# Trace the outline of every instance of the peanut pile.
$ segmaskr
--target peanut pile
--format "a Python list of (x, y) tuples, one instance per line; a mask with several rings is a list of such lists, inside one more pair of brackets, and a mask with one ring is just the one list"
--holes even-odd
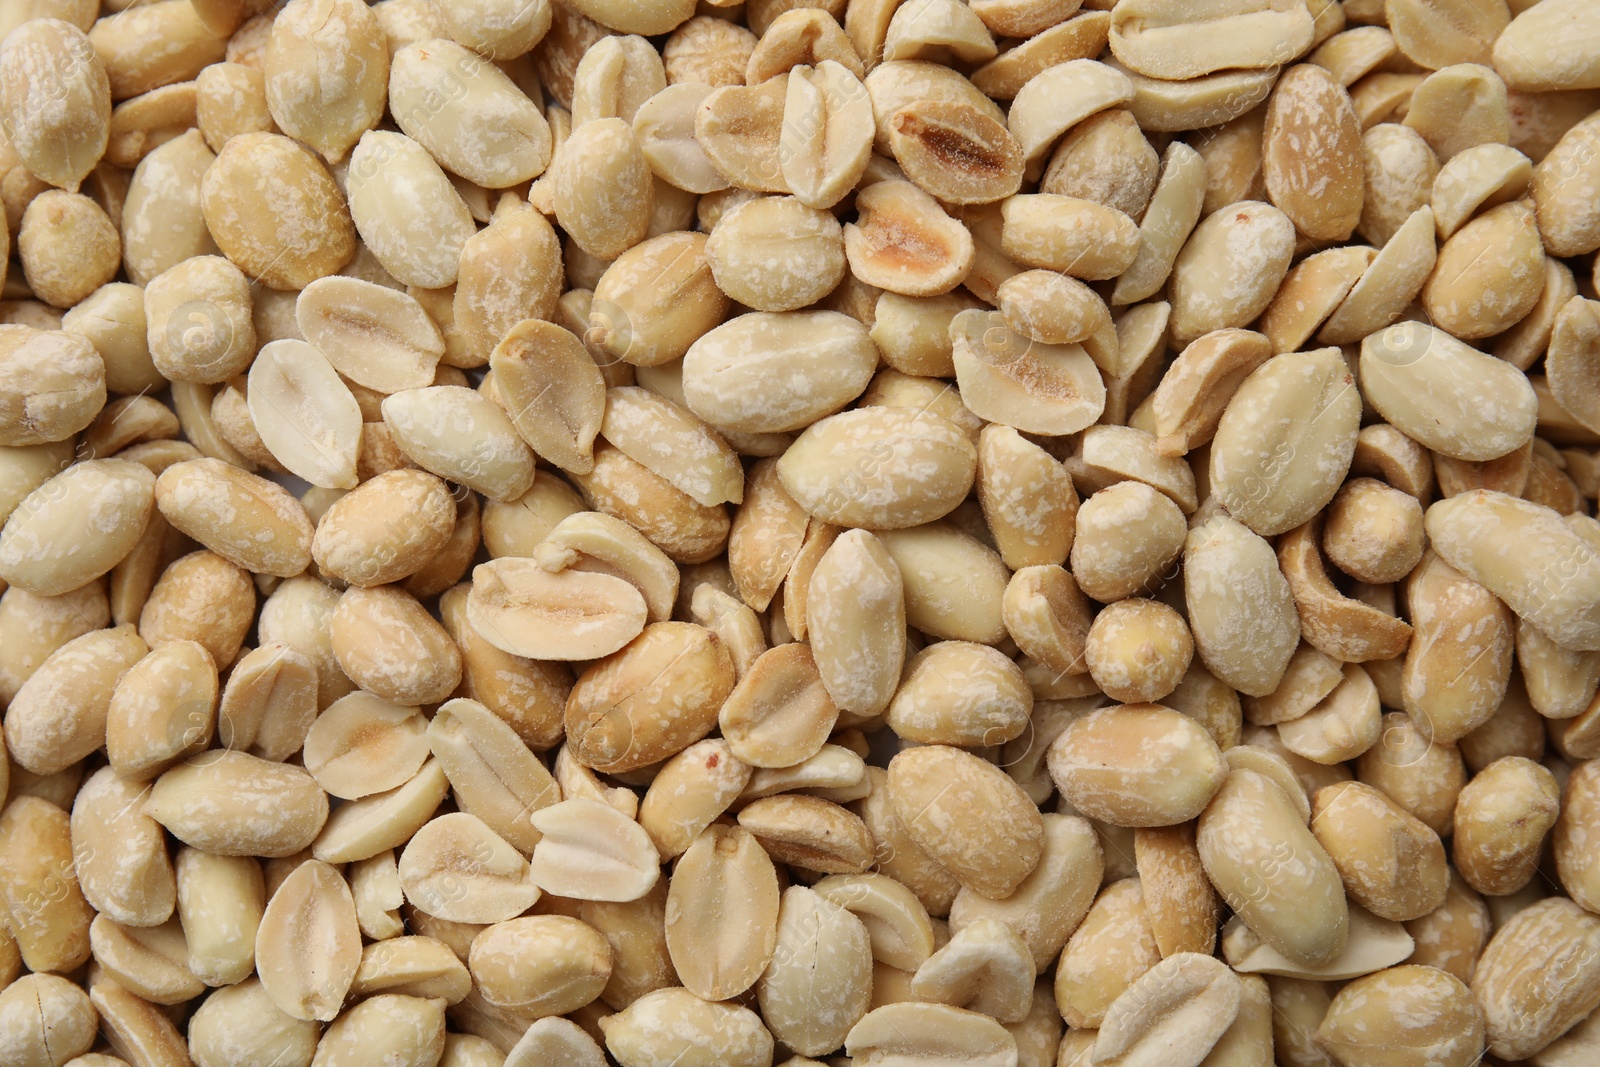
[(0, 1067), (1598, 1067), (1600, 1039), (1600, 0), (379, 0), (0, 0)]

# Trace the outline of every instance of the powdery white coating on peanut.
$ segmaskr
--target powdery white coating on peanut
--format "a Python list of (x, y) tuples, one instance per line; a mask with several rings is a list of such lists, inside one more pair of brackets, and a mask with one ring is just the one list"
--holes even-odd
[(920, 742), (959, 745), (992, 745), (1013, 739), (1026, 729), (1034, 698), (1020, 669), (997, 650), (970, 642), (940, 642), (929, 645), (908, 662), (905, 674), (887, 710), (889, 724), (899, 737)]
[(1358, 233), (1375, 246), (1381, 248), (1416, 210), (1429, 203), (1434, 181), (1440, 169), (1438, 159), (1419, 133), (1409, 127), (1396, 123), (1382, 123), (1367, 130), (1362, 139), (1366, 189)]
[(1514, 1059), (1538, 1052), (1600, 1004), (1600, 920), (1563, 897), (1541, 900), (1516, 914), (1498, 930), (1480, 958), (1472, 980), (1472, 990), (1485, 1015), (1488, 1047), (1495, 1055)]
[(1236, 520), (1221, 514), (1190, 531), (1184, 549), (1184, 585), (1190, 625), (1200, 657), (1212, 674), (1246, 695), (1264, 696), (1274, 691), (1299, 641), (1300, 627), (1295, 601), (1270, 545)]
[(555, 217), (581, 249), (600, 259), (611, 260), (646, 237), (653, 203), (653, 176), (630, 125), (619, 118), (596, 119), (574, 130), (553, 161)]
[(86, 1055), (97, 1037), (97, 1012), (81, 987), (54, 974), (25, 974), (0, 992), (0, 1053), (9, 1062), (28, 1065), (66, 1063), (72, 1057)]
[(391, 394), (382, 401), (383, 415), (401, 449), (420, 466), (441, 477), (464, 484), (497, 501), (512, 501), (526, 492), (534, 477), (534, 455), (503, 411), (477, 391), (461, 386), (433, 386)]
[(743, 314), (705, 333), (689, 347), (683, 363), (683, 390), (690, 409), (715, 427), (728, 431), (771, 432), (801, 430), (847, 404), (866, 388), (877, 365), (877, 352), (863, 325), (848, 316), (832, 310)]
[(149, 651), (131, 625), (112, 629), (94, 630), (61, 645), (23, 684), (11, 702), (4, 721), (6, 747), (19, 766), (38, 774), (54, 774), (68, 767), (104, 744), (107, 709), (117, 680)]
[(969, 493), (976, 473), (976, 451), (965, 432), (945, 418), (911, 409), (877, 407), (841, 413), (810, 426), (783, 455), (777, 468), (786, 489), (802, 507), (818, 518), (841, 525), (885, 529), (919, 526), (945, 515)]
[(248, 570), (287, 577), (301, 573), (309, 562), (313, 527), (303, 505), (280, 486), (216, 459), (202, 458), (169, 466), (155, 482), (156, 505), (168, 522), (234, 564)]
[(549, 164), (552, 148), (551, 129), (535, 104), (494, 64), (451, 41), (431, 40), (404, 47), (394, 55), (388, 77), (390, 107), (402, 131), (426, 147), (448, 170), (489, 189), (503, 188), (539, 176)]
[(1360, 978), (1339, 990), (1316, 1033), (1317, 1044), (1342, 1058), (1359, 1059), (1379, 1048), (1402, 1048), (1413, 1053), (1420, 1067), (1467, 1067), (1481, 1059), (1484, 1037), (1484, 1016), (1471, 991), (1460, 979), (1431, 967), (1414, 965), (1396, 967)]
[(1008, 577), (1004, 564), (994, 551), (946, 523), (932, 523), (906, 530), (884, 530), (878, 535), (901, 573), (906, 597), (906, 617), (911, 626), (937, 638), (996, 643), (1003, 639), (1002, 603)]
[(890, 761), (888, 787), (892, 804), (903, 825), (920, 846), (975, 891), (998, 900), (1010, 895), (1037, 865), (1043, 851), (1043, 822), (1034, 804), (1010, 778), (996, 768), (965, 751), (945, 746), (933, 745), (903, 750)]
[(274, 289), (299, 290), (315, 279), (337, 272), (354, 254), (356, 232), (340, 190), (321, 163), (295, 141), (276, 133), (241, 134), (226, 143), (201, 183), (201, 205), (207, 228), (225, 255), (249, 275)]
[(1187, 527), (1181, 511), (1168, 497), (1140, 481), (1117, 483), (1093, 494), (1078, 509), (1076, 534), (1072, 543), (1071, 569), (1080, 587), (1089, 596), (1108, 603), (1134, 593), (1154, 583), (1182, 552)]
[(1596, 618), (1595, 582), (1600, 582), (1600, 558), (1593, 545), (1550, 509), (1489, 490), (1476, 490), (1434, 505), (1424, 517), (1428, 534), (1439, 554), (1497, 595), (1516, 612), (1565, 647), (1586, 650), (1600, 647), (1600, 622)]
[(1544, 285), (1545, 250), (1533, 209), (1525, 203), (1515, 202), (1490, 209), (1458, 230), (1439, 249), (1436, 265), (1421, 293), (1422, 303), (1432, 320), (1461, 339), (1488, 338), (1509, 328), (1534, 309)]
[(34, 175), (74, 192), (105, 151), (109, 139), (111, 95), (106, 67), (81, 29), (55, 18), (33, 18), (8, 33), (0, 50), (0, 117), (13, 150)]
[(656, 394), (637, 387), (626, 386), (609, 390), (601, 433), (614, 446), (705, 506), (711, 506), (729, 502), (738, 503), (743, 498), (743, 472), (736, 455), (716, 431), (691, 413)]
[(306, 848), (320, 831), (328, 816), (328, 799), (308, 772), (297, 766), (266, 761), (240, 752), (213, 751), (195, 757), (158, 777), (143, 810), (186, 844), (219, 855), (276, 857), (292, 855)]
[(771, 1061), (774, 1040), (755, 1012), (735, 1003), (705, 1002), (679, 987), (659, 990), (639, 998), (620, 1013), (604, 1016), (600, 1024), (608, 1051), (625, 1067), (667, 1067), (670, 1063), (683, 1067), (763, 1067)]
[(1171, 274), (1172, 328), (1174, 339), (1186, 342), (1215, 329), (1245, 326), (1265, 309), (1286, 273), (1294, 250), (1295, 234), (1293, 223), (1273, 205), (1247, 201), (1217, 211), (1198, 225), (1179, 254)]
[(60, 595), (73, 591), (110, 570), (132, 550), (142, 534), (152, 511), (156, 479), (144, 465), (112, 459), (80, 462), (49, 479), (23, 499), (0, 532), (0, 578), (41, 595)]
[(1133, 704), (1101, 709), (1071, 723), (1052, 744), (1048, 756), (1050, 775), (1074, 807), (1088, 815), (1121, 826), (1163, 826), (1185, 822), (1203, 810), (1225, 776), (1227, 767), (1214, 743), (1194, 719), (1159, 705)]
[[(106, 400), (106, 366), (87, 336), (64, 330), (39, 330), (20, 324), (0, 325), (0, 441), (12, 448), (68, 441), (91, 423)], [(12, 499), (12, 507), (23, 493)]]
[(769, 197), (748, 201), (722, 217), (704, 248), (718, 286), (740, 303), (760, 311), (777, 312), (801, 309), (828, 295), (842, 278), (846, 269), (842, 229), (831, 213), (811, 207), (791, 197)]
[(652, 623), (620, 651), (594, 662), (579, 678), (566, 705), (567, 748), (575, 758), (595, 770), (614, 773), (659, 762), (709, 733), (716, 723), (718, 710), (735, 684), (732, 660), (718, 637), (707, 628), (684, 622)]
[(784, 892), (779, 912), (776, 954), (755, 989), (764, 1021), (784, 1045), (804, 1055), (822, 1055), (842, 1045), (848, 1032), (868, 1010), (872, 980), (872, 958), (867, 929), (856, 915), (811, 889), (793, 885)]
[(1348, 473), (1360, 425), (1362, 400), (1348, 365), (1337, 349), (1280, 355), (1256, 370), (1239, 388), (1224, 411), (1212, 444), (1210, 478), (1213, 493), (1232, 515), (1265, 537), (1282, 533), (1312, 518), (1331, 500)]
[(442, 288), (456, 281), (463, 244), (477, 231), (469, 209), (442, 169), (424, 147), (403, 134), (371, 130), (363, 135), (351, 157), (346, 186), (349, 196), (349, 214), (364, 243), (391, 274), (404, 283), (428, 289)]
[(273, 21), (266, 54), (265, 79), (266, 99), (273, 119), (289, 135), (315, 148), (329, 163), (340, 161), (363, 133), (375, 126), (383, 114), (389, 71), (389, 52), (384, 32), (373, 10), (359, 0), (291, 0)]
[(860, 714), (873, 714), (886, 707), (899, 682), (905, 651), (905, 593), (898, 566), (881, 541), (866, 531), (852, 530), (842, 533), (824, 554), (813, 572), (807, 602), (808, 630), (822, 681), (834, 703), (844, 710)]

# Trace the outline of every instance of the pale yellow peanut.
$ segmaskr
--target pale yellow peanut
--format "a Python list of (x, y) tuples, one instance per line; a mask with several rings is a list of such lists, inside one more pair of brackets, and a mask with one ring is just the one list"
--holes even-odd
[(1472, 989), (1484, 1013), (1489, 1050), (1499, 1056), (1529, 1056), (1545, 1047), (1600, 1002), (1600, 981), (1595, 972), (1594, 944), (1600, 933), (1593, 916), (1565, 898), (1550, 898), (1531, 905), (1500, 927), (1486, 948), (1472, 979)]
[[(977, 892), (997, 898), (1009, 895), (1037, 865), (1042, 849), (1042, 824), (1027, 798), (1016, 784), (995, 769), (967, 753), (943, 745), (904, 750), (892, 760), (888, 788), (894, 808), (914, 840)], [(1004, 834), (1009, 846), (999, 855), (979, 847), (975, 835), (982, 832)], [(969, 814), (965, 825), (956, 830), (951, 816), (957, 806)], [(988, 853), (981, 861), (978, 853)]]
[(196, 756), (162, 774), (154, 784), (143, 810), (186, 844), (221, 855), (275, 857), (293, 855), (309, 845), (327, 820), (328, 798), (309, 774), (299, 767), (266, 761), (240, 752), (217, 751)]
[(1054, 984), (1055, 1002), (1070, 1026), (1079, 1030), (1097, 1027), (1113, 1002), (1140, 976), (1161, 959), (1151, 933), (1139, 883), (1136, 878), (1123, 878), (1104, 887), (1066, 945), (1057, 968)]
[(45, 481), (19, 502), (0, 534), (0, 578), (39, 595), (64, 595), (105, 574), (133, 550), (150, 516), (154, 482), (148, 469), (125, 460), (111, 459), (80, 462)]
[(21, 687), (48, 657), (67, 642), (108, 625), (113, 619), (105, 588), (99, 582), (91, 582), (73, 593), (60, 596), (39, 596), (19, 587), (0, 597), (0, 699), (10, 703)]
[(4, 859), (0, 882), (0, 900), (7, 908), (9, 930), (29, 971), (71, 971), (89, 958), (89, 926), (93, 911), (83, 895), (76, 877), (68, 814), (59, 807), (38, 797), (22, 796), (10, 802), (0, 817), (0, 858)]
[(23, 215), (16, 244), (26, 280), (36, 296), (57, 307), (71, 307), (114, 277), (121, 257), (121, 241), (109, 217), (92, 199), (79, 194), (50, 189), (32, 200)]
[(1426, 141), (1414, 130), (1398, 123), (1386, 122), (1368, 128), (1362, 138), (1366, 175), (1366, 191), (1357, 232), (1374, 246), (1383, 246), (1416, 210), (1430, 202), (1434, 184), (1440, 170), (1439, 161)]
[[(738, 818), (740, 826), (750, 831), (767, 851), (781, 862), (827, 874), (863, 872), (872, 864), (875, 843), (861, 818), (836, 803), (817, 797), (800, 794), (784, 794), (757, 799), (742, 809)], [(816, 764), (834, 754), (825, 750), (807, 763)], [(860, 795), (847, 793), (843, 799), (857, 799)]]
[(216, 665), (204, 647), (190, 640), (168, 641), (153, 649), (120, 679), (107, 707), (106, 750), (115, 772), (131, 781), (149, 781), (185, 757), (205, 749), (214, 731), (218, 686)]
[(725, 215), (705, 245), (705, 253), (717, 285), (734, 300), (758, 311), (775, 312), (795, 310), (812, 304), (832, 290), (843, 276), (846, 268), (842, 229), (832, 215), (790, 197), (761, 197), (741, 205)]
[(1144, 129), (1154, 131), (1186, 130), (1220, 125), (1239, 118), (1267, 98), (1276, 78), (1276, 69), (1224, 70), (1194, 78), (1176, 81), (1147, 77), (1113, 60), (1109, 65), (1123, 73), (1134, 90), (1127, 106)]
[[(1589, 568), (1594, 558), (1592, 545), (1550, 509), (1488, 490), (1476, 490), (1440, 503), (1429, 512), (1428, 533), (1443, 555), (1461, 565), (1464, 574), (1479, 580), (1521, 616), (1538, 627), (1563, 647), (1580, 650), (1593, 643), (1587, 611), (1580, 601), (1589, 585)], [(1516, 536), (1521, 543), (1532, 546), (1519, 565), (1490, 565), (1486, 554), (1499, 537)], [(1474, 545), (1463, 541), (1463, 526), (1470, 521), (1486, 525), (1492, 534)], [(1569, 572), (1562, 580), (1553, 580), (1548, 568), (1559, 564)]]
[[(1493, 208), (1456, 231), (1440, 248), (1437, 265), (1422, 291), (1422, 304), (1440, 327), (1463, 339), (1486, 338), (1509, 328), (1534, 308), (1544, 283), (1544, 253), (1533, 211), (1518, 201)], [(1484, 259), (1486, 249), (1496, 249), (1493, 259)]]
[(258, 979), (252, 978), (218, 991), (204, 1002), (191, 1019), (189, 1031), (190, 1054), (199, 1067), (220, 1067), (224, 1064), (239, 1062), (241, 1056), (279, 1056), (285, 1062), (310, 1063), (315, 1051), (320, 1028), (316, 1023), (298, 1019), (284, 1013), (270, 1000)]
[(1177, 257), (1171, 276), (1174, 338), (1185, 343), (1215, 329), (1245, 326), (1266, 308), (1288, 268), (1293, 242), (1294, 226), (1287, 216), (1272, 205), (1243, 201), (1220, 210), (1203, 220), (1195, 229)]
[(255, 965), (255, 936), (267, 901), (260, 864), (251, 857), (226, 857), (187, 847), (180, 849), (175, 863), (177, 880), (177, 913), (188, 951), (186, 967), (208, 985), (224, 985), (250, 977)]
[[(1378, 788), (1393, 802), (1441, 835), (1449, 830), (1457, 797), (1466, 780), (1467, 767), (1457, 746), (1437, 741), (1430, 742), (1409, 718), (1400, 713), (1390, 712), (1382, 716), (1380, 740), (1360, 757), (1357, 768), (1359, 781)], [(1485, 726), (1461, 739), (1473, 751), (1471, 742)], [(1481, 767), (1488, 763), (1472, 761), (1472, 766)]]
[(121, 676), (149, 651), (131, 625), (95, 630), (64, 643), (40, 664), (12, 699), (5, 720), (6, 748), (18, 766), (39, 774), (52, 774), (65, 769), (105, 744), (106, 720), (111, 697)]
[(82, 988), (58, 976), (49, 974), (29, 974), (10, 983), (0, 994), (0, 1051), (10, 1061), (26, 1067), (81, 1062), (96, 1039), (98, 1015)]
[(1458, 870), (1471, 887), (1483, 893), (1502, 896), (1520, 889), (1533, 874), (1533, 867), (1547, 833), (1555, 826), (1561, 799), (1556, 781), (1545, 768), (1524, 757), (1507, 756), (1487, 766), (1464, 787), (1456, 805), (1452, 852)]
[(1432, 1057), (1441, 1064), (1469, 1064), (1479, 1055), (1484, 1038), (1484, 1015), (1461, 980), (1426, 967), (1404, 965), (1356, 981), (1335, 997), (1314, 1038), (1318, 1046), (1343, 1060), (1360, 1058), (1383, 1049), (1427, 1046)]
[(219, 250), (201, 213), (204, 174), (216, 157), (197, 132), (190, 131), (152, 149), (137, 165), (122, 202), (120, 225), (123, 258), (130, 280), (142, 285), (191, 256), (214, 254)]
[(1380, 584), (1399, 580), (1414, 569), (1423, 552), (1422, 509), (1415, 499), (1408, 494), (1373, 480), (1361, 478), (1347, 482), (1329, 504), (1323, 531), (1323, 548), (1330, 560), (1342, 570), (1361, 580)]
[(549, 163), (552, 137), (547, 123), (537, 107), (520, 92), (510, 78), (488, 61), (453, 42), (434, 40), (408, 45), (394, 54), (387, 75), (390, 106), (402, 130), (423, 145), (452, 172), (489, 188), (502, 188), (539, 175)]
[(428, 913), (453, 922), (498, 923), (521, 913), (538, 900), (542, 892), (532, 880), (528, 861), (479, 819), (462, 811), (436, 817), (414, 832), (398, 860), (399, 877), (406, 899)]
[(1192, 660), (1193, 640), (1184, 621), (1173, 608), (1155, 601), (1131, 597), (1108, 606), (1093, 620), (1085, 641), (1084, 660), (1096, 685), (1111, 698), (1127, 704), (1161, 700), (1176, 687)]
[[(716, 722), (717, 710), (734, 685), (734, 671), (727, 652), (712, 632), (694, 624), (668, 622), (653, 624), (619, 652), (597, 662), (581, 676), (566, 707), (568, 738), (580, 760), (597, 769), (611, 771), (634, 769), (664, 759), (706, 734)], [(676, 709), (671, 717), (662, 712), (665, 707)]]
[[(791, 1048), (820, 1055), (842, 1042), (850, 1028), (867, 1012), (872, 976), (867, 929), (849, 910), (804, 887), (791, 887), (785, 892), (777, 921), (778, 950), (756, 988), (765, 1023)], [(818, 985), (825, 990), (826, 1002), (820, 1005), (816, 999)]]
[[(801, 429), (844, 406), (865, 388), (875, 368), (876, 353), (863, 327), (846, 316), (831, 310), (743, 315), (705, 333), (690, 345), (684, 360), (684, 394), (690, 409), (715, 427), (727, 431), (767, 432)], [(796, 367), (798, 363), (816, 370), (806, 375), (804, 384), (774, 382), (774, 371)]]
[(182, 1003), (202, 994), (207, 987), (184, 965), (187, 951), (182, 931), (175, 919), (159, 926), (137, 927), (124, 925), (100, 914), (90, 925), (90, 940), (94, 961), (120, 985), (149, 1002), (161, 1005)]
[(362, 1062), (367, 1056), (378, 1056), (407, 1065), (437, 1062), (445, 1042), (444, 1003), (443, 999), (384, 993), (362, 1001), (334, 1021), (318, 1042), (317, 1060), (333, 1067)]
[(1104, 413), (1105, 387), (1100, 372), (1083, 346), (1041, 344), (1007, 326), (1001, 312), (961, 311), (950, 323), (954, 362), (963, 402), (978, 417), (1028, 432), (1059, 436), (1076, 432)]
[(466, 205), (425, 147), (403, 134), (371, 130), (364, 133), (351, 156), (346, 186), (349, 198), (349, 218), (380, 263), (399, 281), (425, 288), (439, 288), (456, 282), (462, 248), (475, 229)]
[(831, 523), (880, 529), (896, 529), (921, 525), (946, 515), (970, 489), (976, 470), (976, 451), (963, 431), (939, 415), (895, 408), (867, 408), (835, 415), (808, 428), (779, 460), (778, 473), (790, 495), (808, 512)]
[(754, 1012), (737, 1004), (703, 1001), (682, 987), (669, 987), (644, 996), (620, 1013), (602, 1018), (600, 1024), (607, 1050), (625, 1067), (664, 1067), (673, 1063), (686, 1067), (757, 1067), (772, 1060), (773, 1037)]
[(1504, 82), (1493, 70), (1480, 64), (1462, 63), (1445, 67), (1430, 74), (1412, 90), (1406, 103), (1405, 124), (1418, 130), (1444, 162), (1460, 152), (1483, 143), (1507, 143), (1509, 139), (1509, 103)]
[(614, 447), (702, 505), (709, 507), (742, 500), (743, 473), (731, 448), (711, 426), (669, 400), (633, 385), (608, 390), (601, 432)]
[(105, 150), (109, 135), (111, 91), (106, 64), (80, 28), (57, 19), (35, 19), (7, 35), (7, 45), (0, 53), (0, 110), (12, 149), (32, 173), (57, 186), (75, 191)]
[(1377, 790), (1355, 782), (1320, 789), (1314, 799), (1312, 830), (1337, 864), (1351, 897), (1381, 917), (1402, 921), (1420, 918), (1444, 904), (1450, 878), (1444, 852), (1433, 831), (1398, 808)]
[(237, 565), (250, 570), (289, 576), (300, 573), (309, 561), (312, 527), (303, 507), (282, 488), (218, 460), (206, 458), (182, 462), (167, 468), (156, 482), (156, 504), (168, 522)]
[(877, 534), (901, 574), (908, 624), (936, 638), (994, 643), (1004, 635), (1003, 600), (1008, 578), (1000, 555), (947, 522), (937, 522), (905, 530), (887, 530)]
[(1223, 898), (1263, 941), (1299, 963), (1313, 965), (1330, 961), (1344, 948), (1349, 932), (1349, 914), (1342, 883), (1332, 860), (1303, 824), (1282, 790), (1274, 782), (1252, 771), (1242, 769), (1231, 772), (1198, 823), (1197, 842), (1206, 871)]
[[(571, 1011), (595, 999), (606, 984), (611, 968), (611, 951), (598, 931), (576, 919), (553, 915), (519, 917), (489, 926), (473, 939), (469, 962), (477, 990), (492, 1006), (537, 1017)], [(537, 966), (527, 966), (529, 959), (538, 959)]]
[(1070, 131), (1056, 147), (1039, 185), (1042, 192), (1079, 197), (1119, 210), (1135, 218), (1144, 213), (1157, 183), (1160, 161), (1129, 110), (1116, 107), (1092, 116)]
[(1079, 507), (1071, 554), (1071, 569), (1084, 593), (1107, 603), (1153, 586), (1181, 552), (1185, 524), (1180, 509), (1165, 495), (1140, 482), (1120, 482), (1095, 493)]
[(1281, 572), (1290, 587), (1306, 642), (1338, 660), (1362, 662), (1393, 659), (1405, 652), (1412, 634), (1412, 625), (1370, 604), (1346, 596), (1334, 585), (1323, 564), (1317, 543), (1318, 521), (1314, 520), (1280, 538), (1279, 557)]
[(365, 130), (374, 126), (382, 114), (389, 71), (387, 42), (377, 17), (364, 5), (339, 2), (299, 3), (287, 6), (273, 24), (266, 51), (265, 80), (267, 102), (273, 119), (285, 132), (317, 150), (330, 164), (343, 158)]
[(207, 226), (223, 252), (247, 274), (276, 289), (297, 289), (336, 271), (350, 259), (355, 249), (355, 228), (343, 206), (340, 190), (320, 161), (287, 137), (269, 132), (236, 136), (224, 145), (215, 165), (207, 170), (201, 189), (201, 205)]
[(1358, 757), (1379, 741), (1381, 726), (1381, 711), (1378, 692), (1366, 671), (1357, 664), (1344, 664), (1342, 680), (1332, 691), (1305, 714), (1289, 722), (1280, 723), (1277, 730), (1284, 746), (1294, 753), (1319, 764), (1330, 765)]
[(719, 553), (727, 541), (730, 523), (725, 507), (702, 505), (610, 444), (596, 444), (594, 468), (589, 474), (572, 476), (592, 508), (629, 522), (677, 562), (687, 564), (702, 563)]
[(504, 412), (480, 394), (461, 386), (445, 385), (408, 390), (385, 397), (382, 413), (402, 451), (420, 466), (444, 478), (465, 484), (496, 501), (511, 501), (523, 495), (533, 482), (534, 455)]
[(404, 845), (431, 817), (449, 790), (449, 782), (437, 760), (429, 760), (411, 780), (396, 789), (342, 805), (327, 821), (325, 832), (318, 833), (313, 843), (313, 854), (326, 862), (342, 863), (368, 859), (387, 850)]
[(596, 799), (571, 798), (535, 811), (528, 817), (542, 836), (533, 851), (532, 876), (535, 884), (554, 894), (586, 900), (629, 901), (643, 896), (658, 880), (660, 857), (648, 833), (630, 818)]

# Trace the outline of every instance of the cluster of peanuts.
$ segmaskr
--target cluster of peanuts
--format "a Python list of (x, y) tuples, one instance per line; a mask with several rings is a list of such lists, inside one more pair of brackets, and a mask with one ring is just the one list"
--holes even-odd
[(1600, 1053), (1600, 1), (1581, 0), (533, 0), (0, 0), (0, 1038), (1, 1067), (1598, 1067)]

